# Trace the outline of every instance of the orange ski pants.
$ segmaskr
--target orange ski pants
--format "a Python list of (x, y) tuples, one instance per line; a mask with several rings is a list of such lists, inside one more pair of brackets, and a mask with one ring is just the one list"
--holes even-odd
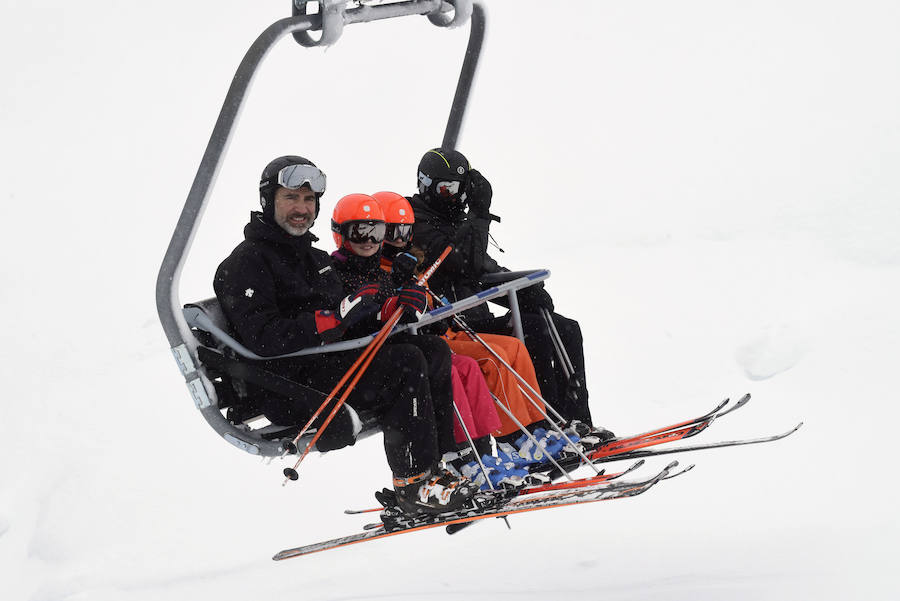
[[(452, 351), (476, 360), (491, 391), (510, 412), (525, 426), (544, 419), (541, 413), (520, 389), (520, 383), (481, 343), (471, 340), (466, 333), (449, 330), (445, 336)], [(480, 337), (535, 390), (540, 394), (540, 390), (532, 361), (525, 346), (518, 338), (494, 334), (479, 333)], [(519, 431), (518, 427), (502, 410), (497, 409), (501, 424), (499, 429), (492, 432), (495, 437), (508, 435)], [(537, 401), (543, 410), (543, 403)]]

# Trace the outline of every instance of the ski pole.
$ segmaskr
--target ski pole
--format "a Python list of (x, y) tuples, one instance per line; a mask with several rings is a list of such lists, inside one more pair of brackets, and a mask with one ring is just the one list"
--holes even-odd
[[(549, 409), (560, 422), (567, 422), (534, 388), (487, 343), (475, 332), (467, 326), (466, 334), (485, 348), (518, 380), (520, 390), (544, 418), (547, 422), (588, 465), (599, 475), (599, 470), (589, 459), (582, 450), (578, 448), (565, 432), (550, 417), (544, 408)], [(457, 320), (458, 324), (462, 320)]]
[[(384, 325), (375, 337), (348, 369), (333, 389), (331, 393), (327, 396), (320, 406), (290, 443), (283, 444), (284, 450), (281, 457), (283, 458), (292, 450), (296, 450), (296, 445), (340, 389), (348, 380), (365, 359), (378, 338), (387, 329)], [(422, 276), (421, 282), (426, 281), (443, 261), (449, 253), (452, 248), (448, 246), (433, 264)]]
[[(340, 386), (347, 378), (352, 376), (350, 382), (311, 440), (307, 444), (292, 468), (286, 468), (282, 471), (286, 477), (284, 484), (289, 480), (297, 480), (299, 476), (297, 470), (300, 464), (321, 436), (325, 429), (340, 409), (360, 378), (367, 368), (378, 349), (379, 350), (387, 336), (386, 332), (390, 331), (399, 319), (392, 316), (366, 348), (351, 368), (360, 367), (354, 372), (349, 370), (342, 380), (329, 395), (316, 413), (307, 424), (307, 428), (318, 415), (336, 395)], [(305, 432), (301, 431), (300, 437)]]
[(568, 421), (552, 407), (533, 387), (486, 342), (473, 330), (469, 327), (465, 332), (471, 339), (479, 343), (495, 357), (500, 363), (506, 369), (518, 380), (520, 389), (539, 412), (547, 421), (551, 428), (557, 431), (567, 443), (573, 447), (577, 453), (587, 460), (583, 452), (579, 451), (573, 442), (548, 414), (546, 410), (540, 405), (543, 404), (560, 422), (564, 423)]
[(383, 335), (380, 329), (375, 338), (370, 342), (359, 356), (348, 369), (330, 393), (321, 404), (317, 410), (290, 443), (285, 443), (282, 458), (287, 455), (289, 451), (297, 449), (296, 445), (303, 436), (309, 429), (313, 423), (334, 397), (339, 389), (351, 378), (355, 371), (365, 360), (374, 344)]
[(296, 446), (299, 441), (309, 429), (313, 423), (334, 397), (337, 392), (347, 381), (365, 359), (370, 348), (375, 342), (382, 332), (380, 330), (377, 336), (368, 344), (364, 350), (345, 373), (331, 392), (320, 405), (319, 407), (290, 443), (283, 443), (282, 459), (292, 450), (296, 451)]
[[(463, 419), (460, 411), (454, 399), (452, 404), (457, 418), (468, 442), (468, 443), (474, 454), (477, 462), (482, 472), (489, 487), (492, 491), (496, 490), (494, 485), (490, 479), (486, 468), (483, 462), (466, 425)], [(507, 516), (503, 516), (503, 519), (506, 524), (508, 529), (511, 529)]]
[[(495, 402), (506, 414), (535, 445), (537, 449), (543, 449), (540, 444), (534, 436), (514, 415), (499, 399), (499, 398), (492, 394), (491, 395)], [(549, 454), (545, 453), (550, 462), (560, 471), (562, 472), (569, 481), (575, 481), (566, 470)]]
[[(599, 475), (600, 471), (590, 460), (581, 449), (580, 450), (569, 437), (548, 415), (541, 403), (548, 409), (563, 423), (569, 421), (564, 418), (510, 365), (461, 318), (457, 315), (453, 315), (454, 322), (473, 340), (480, 344), (496, 359), (519, 381), (521, 390), (523, 385), (531, 394), (524, 392), (525, 396), (546, 420), (552, 429), (556, 430), (571, 448)], [(430, 290), (432, 295), (439, 303), (446, 304), (443, 300)]]
[(553, 338), (553, 342), (556, 347), (556, 351), (559, 357), (569, 374), (575, 375), (575, 366), (572, 365), (572, 361), (569, 357), (569, 353), (566, 352), (566, 348), (562, 341), (561, 337), (549, 309), (545, 307), (541, 307), (541, 311), (550, 329), (550, 337)]
[[(318, 440), (346, 400), (380, 348), (402, 316), (405, 306), (400, 306), (382, 327), (360, 356), (351, 366), (303, 429), (295, 439), (294, 445), (318, 416), (336, 395), (348, 378), (353, 377), (341, 396), (311, 440), (306, 446), (292, 468), (285, 468), (283, 472), (286, 477), (284, 484), (289, 480), (297, 480), (299, 476), (297, 472), (297, 468)], [(452, 250), (452, 246), (448, 246), (428, 269), (418, 278), (417, 285), (423, 286)]]
[(561, 338), (555, 325), (548, 309), (541, 307), (541, 314), (547, 324), (550, 334), (551, 339), (564, 371), (567, 381), (575, 372), (573, 365), (566, 351)]

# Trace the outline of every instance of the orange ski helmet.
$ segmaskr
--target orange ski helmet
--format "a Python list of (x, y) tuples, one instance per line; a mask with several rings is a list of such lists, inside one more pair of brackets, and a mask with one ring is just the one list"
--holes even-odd
[(414, 213), (407, 199), (398, 193), (387, 191), (380, 191), (372, 195), (379, 203), (384, 213), (387, 226), (386, 231), (386, 239), (407, 242), (412, 238), (412, 226), (415, 222)]
[(354, 193), (344, 196), (339, 200), (334, 209), (331, 224), (334, 240), (338, 248), (348, 248), (347, 242), (362, 242), (369, 239), (379, 244), (384, 240), (385, 230), (385, 223), (384, 214), (378, 202), (371, 196), (359, 193)]
[(386, 223), (394, 223), (411, 224), (415, 222), (413, 211), (407, 199), (398, 193), (387, 191), (372, 193), (372, 197), (376, 199), (381, 207), (384, 214)]

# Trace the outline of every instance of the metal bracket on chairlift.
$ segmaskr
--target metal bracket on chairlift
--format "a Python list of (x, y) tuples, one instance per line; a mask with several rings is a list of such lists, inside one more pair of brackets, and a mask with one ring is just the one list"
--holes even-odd
[(186, 378), (192, 375), (196, 370), (196, 368), (190, 353), (187, 348), (186, 344), (181, 344), (171, 349), (171, 350), (181, 372)]
[(211, 406), (212, 402), (204, 385), (202, 376), (197, 377), (186, 382), (188, 388), (197, 408), (201, 410)]
[[(295, 39), (303, 47), (329, 46), (335, 43), (342, 34), (344, 23), (344, 14), (349, 0), (292, 0), (292, 15), (297, 16), (301, 15), (314, 16), (318, 14), (320, 21), (319, 26), (313, 28), (322, 32), (318, 40), (314, 39), (307, 31), (300, 31), (292, 33)], [(317, 13), (309, 12), (312, 7), (317, 8)]]
[(433, 25), (452, 28), (463, 25), (470, 19), (473, 9), (473, 0), (297, 0), (292, 0), (292, 16), (307, 16), (314, 22), (310, 30), (322, 32), (317, 40), (306, 31), (293, 32), (294, 39), (301, 45), (305, 47), (330, 46), (338, 40), (342, 34), (344, 25), (359, 22), (365, 22), (405, 15), (425, 14)]

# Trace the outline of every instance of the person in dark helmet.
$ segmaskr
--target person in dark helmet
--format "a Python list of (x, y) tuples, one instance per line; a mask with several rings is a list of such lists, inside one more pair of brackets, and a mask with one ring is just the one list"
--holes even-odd
[[(480, 172), (472, 168), (465, 156), (457, 150), (435, 147), (424, 154), (417, 167), (417, 193), (409, 199), (415, 215), (413, 233), (416, 244), (424, 250), (426, 264), (451, 243), (455, 248), (429, 282), (433, 289), (452, 300), (458, 300), (484, 289), (479, 279), (485, 274), (508, 271), (487, 254), (491, 221), (500, 221), (499, 217), (491, 214), (492, 186)], [(583, 436), (591, 434), (601, 442), (614, 437), (608, 430), (594, 427), (589, 405), (585, 374), (582, 334), (578, 322), (555, 312), (552, 298), (541, 283), (518, 291), (525, 343), (533, 362), (543, 396)], [(511, 334), (510, 316), (495, 318), (484, 304), (464, 313), (467, 322), (477, 331)], [(542, 314), (542, 308), (549, 311), (574, 368), (574, 373), (567, 378), (556, 355), (550, 330)]]
[[(326, 175), (306, 158), (291, 155), (277, 158), (264, 168), (259, 185), (261, 212), (252, 212), (244, 231), (244, 239), (220, 265), (214, 277), (214, 290), (236, 338), (251, 351), (266, 358), (377, 331), (379, 305), (372, 301), (373, 287), (363, 286), (347, 294), (327, 252), (312, 246), (317, 239), (309, 230), (318, 216), (321, 198), (326, 188)], [(439, 460), (434, 410), (429, 390), (427, 362), (421, 351), (413, 345), (394, 344), (379, 350), (342, 408), (316, 444), (321, 452), (354, 444), (361, 425), (356, 409), (374, 410), (380, 415), (386, 455), (395, 482), (416, 483), (435, 469)], [(261, 367), (323, 393), (307, 400), (289, 399), (268, 393), (257, 395), (260, 408), (271, 422), (287, 425), (305, 423), (360, 354), (362, 350), (263, 360)], [(430, 496), (404, 509), (434, 513), (455, 509), (467, 499)], [(416, 490), (406, 496), (416, 499)]]

